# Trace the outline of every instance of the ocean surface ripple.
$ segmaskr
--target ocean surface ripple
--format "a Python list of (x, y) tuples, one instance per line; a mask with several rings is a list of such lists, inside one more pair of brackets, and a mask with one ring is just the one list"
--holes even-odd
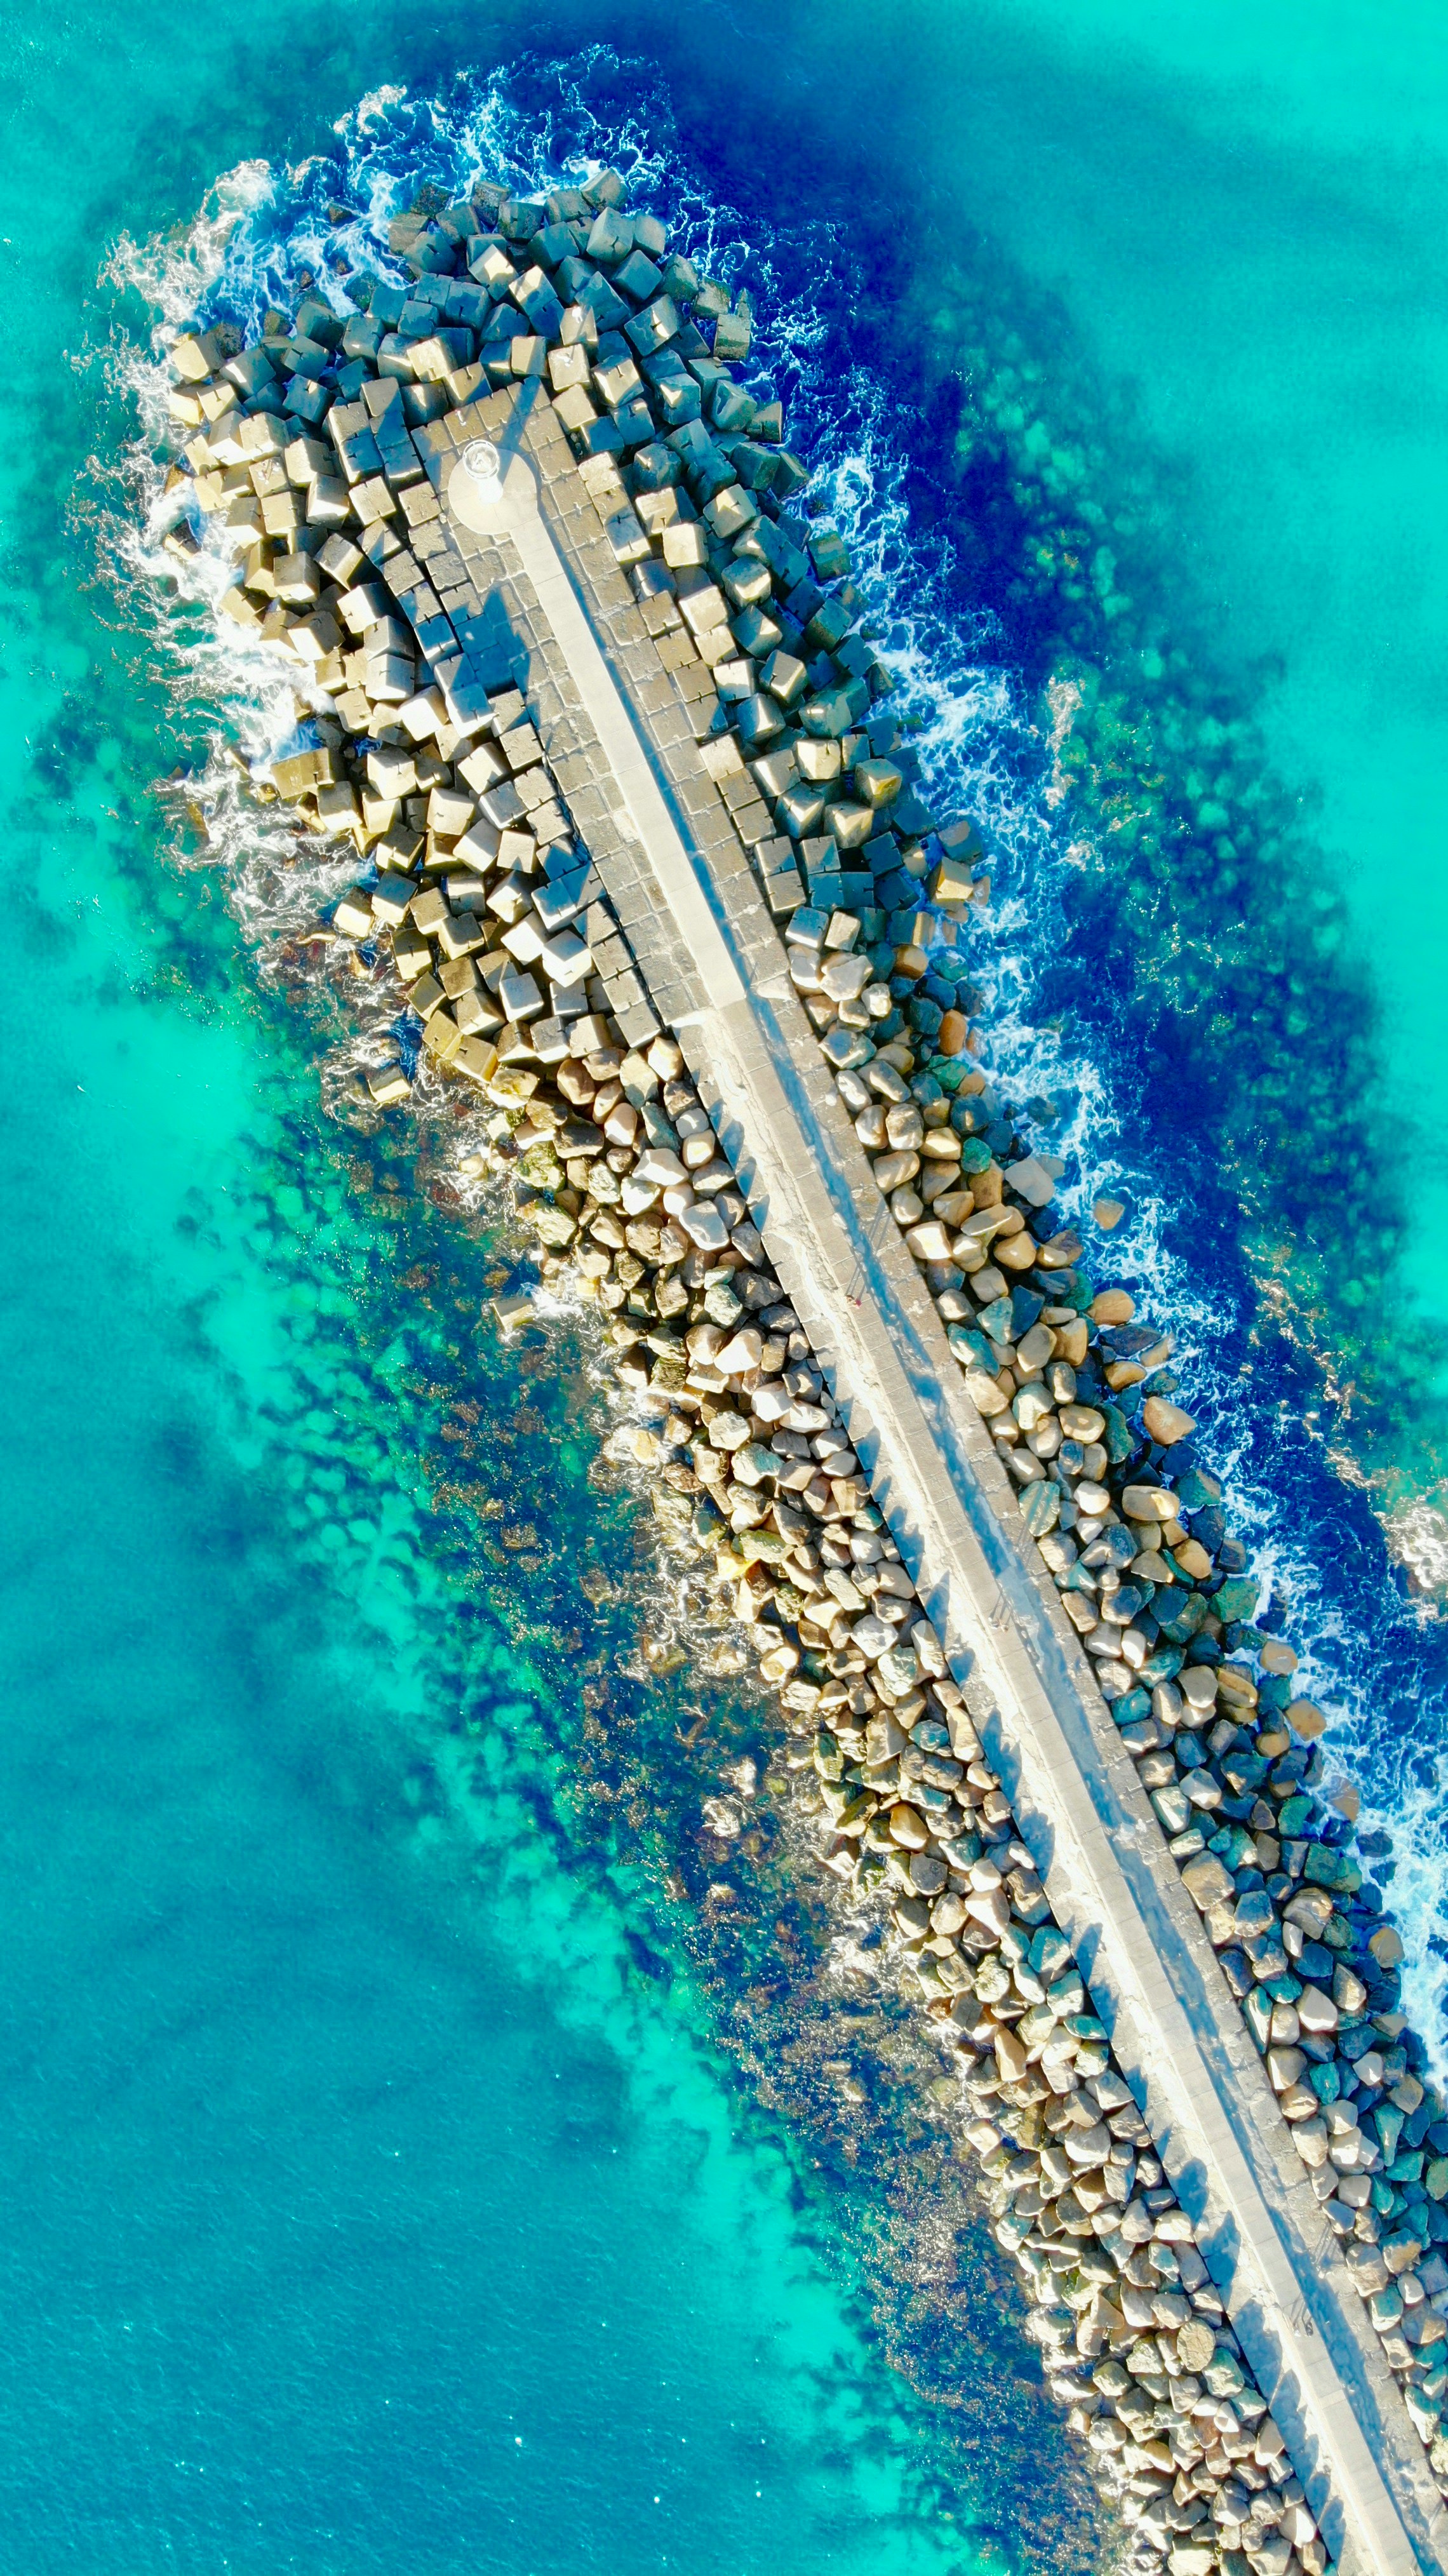
[[(1293, 795), (1271, 776), (1249, 695), (1212, 666), (1200, 606), (1166, 568), (1170, 494), (1103, 395), (1055, 316), (983, 253), (973, 267), (924, 206), (903, 263), (898, 220), (876, 221), (841, 181), (799, 194), (736, 153), (712, 167), (658, 67), (595, 45), (564, 59), (527, 58), (428, 95), (385, 87), (337, 121), (335, 149), (285, 171), (255, 162), (228, 172), (184, 241), (119, 248), (109, 274), (171, 323), (226, 317), (254, 330), (268, 304), (351, 266), (386, 274), (385, 221), (427, 184), (458, 195), (484, 175), (533, 193), (612, 161), (704, 270), (749, 293), (757, 316), (751, 371), (785, 398), (788, 433), (852, 544), (925, 781), (940, 810), (976, 817), (993, 858), (994, 900), (971, 953), (991, 1069), (1068, 1172), (1062, 1200), (1085, 1227), (1102, 1190), (1126, 1202), (1127, 1219), (1094, 1255), (1097, 1276), (1124, 1281), (1177, 1337), (1177, 1369), (1269, 1592), (1258, 1620), (1289, 1633), (1362, 1796), (1366, 1853), (1406, 1935), (1406, 2003), (1444, 2069), (1448, 1835), (1442, 1793), (1448, 1734), (1448, 1639), (1439, 1580), (1431, 1338), (1391, 1279), (1405, 1218), (1371, 1151), (1372, 998), (1344, 937), (1343, 908)], [(251, 855), (231, 880), (250, 937), (278, 936), (331, 885), (325, 870), (264, 897)], [(291, 733), (287, 693), (257, 653), (251, 698), (231, 711), (257, 753)], [(243, 658), (196, 635), (194, 677), (223, 698)], [(136, 338), (117, 357), (119, 375), (154, 416), (159, 377)], [(1395, 1352), (1415, 1332), (1422, 1352), (1410, 1422)], [(358, 214), (340, 229), (326, 211), (339, 198)], [(1086, 563), (1068, 549), (1112, 532)]]

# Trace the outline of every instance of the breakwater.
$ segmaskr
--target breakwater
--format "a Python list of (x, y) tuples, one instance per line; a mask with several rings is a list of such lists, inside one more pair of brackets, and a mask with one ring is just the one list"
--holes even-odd
[(1129, 2503), (1142, 2555), (1196, 2576), (1240, 2553), (1271, 2576), (1328, 2565), (1332, 2459), (1292, 2460), (1136, 2098), (1113, 2054), (980, 1730), (988, 1718), (918, 1594), (811, 1330), (752, 1216), (743, 1151), (692, 1038), (736, 993), (709, 973), (709, 929), (661, 887), (654, 826), (559, 638), (480, 447), (527, 448), (611, 650), (605, 688), (631, 692), (671, 801), (716, 889), (751, 920), (745, 981), (811, 1044), (865, 1211), (920, 1282), (994, 1450), (999, 1489), (1052, 1588), (1074, 1688), (1104, 1702), (1255, 2045), (1297, 2153), (1425, 2442), (1439, 2440), (1446, 2129), (1397, 2008), (1395, 1936), (1365, 1899), (1344, 1815), (1320, 1808), (1322, 1713), (1293, 1695), (1291, 1646), (1251, 1621), (1257, 1597), (1158, 1335), (1053, 1213), (1055, 1171), (1023, 1146), (972, 1045), (965, 940), (987, 863), (967, 822), (934, 816), (917, 792), (841, 539), (815, 515), (777, 404), (740, 384), (752, 317), (689, 267), (609, 172), (538, 207), (480, 188), (466, 204), (415, 206), (388, 244), (408, 283), (351, 279), (344, 312), (316, 296), (244, 349), (221, 322), (175, 343), (178, 490), (238, 558), (219, 605), (232, 626), (285, 654), (315, 727), (264, 786), (321, 836), (351, 833), (369, 867), (330, 922), (392, 1014), (364, 1081), (370, 1110), (450, 1072), (478, 1094), (477, 1164), (507, 1172), (537, 1228), (542, 1272), (592, 1282), (670, 1544), (713, 1563), (817, 1783), (829, 1864), (880, 1899), (961, 2083), (1002, 2242), (1018, 2249), (1058, 2391)]

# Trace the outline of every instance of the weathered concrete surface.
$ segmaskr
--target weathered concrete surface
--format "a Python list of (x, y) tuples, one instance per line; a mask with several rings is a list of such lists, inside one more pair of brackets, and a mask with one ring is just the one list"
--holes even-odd
[(1259, 2383), (1283, 2429), (1327, 2541), (1347, 2571), (1448, 2564), (1448, 2516), (1250, 2041), (1080, 1647), (1019, 1528), (1011, 1489), (967, 1396), (942, 1328), (835, 1096), (744, 853), (550, 414), (503, 398), (443, 423), (435, 473), (445, 491), (459, 446), (484, 431), (512, 455), (495, 529), (452, 526), (461, 552), (512, 590), (514, 626), (570, 725), (566, 746), (592, 745), (603, 804), (589, 842), (661, 1012), (676, 1026), (750, 1191), (751, 1207), (821, 1359), (903, 1555), (987, 1724), (990, 1752), (1165, 2161)]

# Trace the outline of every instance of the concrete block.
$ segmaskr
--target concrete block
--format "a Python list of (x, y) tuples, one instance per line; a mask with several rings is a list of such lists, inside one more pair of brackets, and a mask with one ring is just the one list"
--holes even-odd
[(331, 477), (321, 477), (307, 489), (305, 497), (305, 523), (308, 528), (325, 531), (341, 528), (351, 516), (350, 494), (344, 482)]
[(708, 655), (711, 660), (725, 658), (733, 648), (733, 641), (728, 631), (728, 604), (722, 591), (712, 582), (703, 577), (694, 588), (680, 590), (679, 605), (681, 615), (694, 636), (697, 650), (703, 637), (713, 635), (719, 638), (718, 647)]
[(448, 1062), (448, 1069), (483, 1090), (490, 1085), (497, 1070), (499, 1061), (497, 1048), (483, 1035), (467, 1032), (462, 1035)]
[(564, 261), (577, 255), (577, 244), (572, 231), (567, 223), (550, 219), (534, 237), (529, 246), (536, 260), (552, 274)]
[(610, 167), (598, 173), (579, 192), (587, 209), (617, 208), (627, 202), (627, 185), (617, 170)]
[(288, 647), (304, 662), (317, 663), (326, 655), (335, 651), (341, 643), (341, 631), (330, 612), (320, 609), (312, 615), (290, 625), (287, 634)]
[(765, 896), (772, 914), (779, 918), (787, 918), (805, 905), (806, 895), (797, 867), (792, 864), (776, 870), (764, 880)]
[(601, 209), (588, 234), (585, 249), (588, 258), (610, 268), (620, 265), (631, 253), (634, 247), (634, 229), (628, 218), (618, 212), (615, 204), (600, 199)]
[[(257, 462), (285, 456), (293, 442), (293, 427), (268, 413), (258, 413), (240, 422), (236, 434), (243, 455)], [(323, 466), (328, 462), (325, 449), (317, 442), (308, 439), (306, 443), (316, 449)]]
[(751, 495), (737, 484), (731, 484), (716, 492), (704, 507), (703, 516), (717, 536), (730, 544), (752, 526), (759, 516), (758, 508)]
[(862, 849), (874, 831), (874, 816), (871, 806), (842, 800), (829, 806), (826, 816), (827, 829), (840, 850), (858, 851)]
[(427, 1017), (423, 1038), (423, 1049), (441, 1063), (446, 1064), (457, 1052), (463, 1041), (461, 1032), (451, 1014), (445, 1007), (440, 1004)]
[[(646, 356), (662, 350), (677, 337), (682, 326), (682, 317), (669, 295), (665, 292), (654, 294), (653, 299), (624, 326), (626, 337), (640, 354)], [(620, 276), (620, 284), (630, 291), (627, 272), (635, 266), (631, 260)], [(656, 269), (653, 273), (660, 287), (664, 283)]]
[(542, 207), (531, 201), (509, 196), (502, 201), (497, 210), (497, 230), (512, 244), (529, 244), (545, 224)]
[(396, 515), (398, 511), (398, 501), (385, 478), (379, 475), (364, 480), (353, 487), (351, 498), (353, 507), (359, 519), (366, 525)]
[(221, 331), (213, 330), (203, 335), (183, 334), (173, 343), (169, 356), (173, 372), (182, 380), (199, 383), (206, 382), (227, 358), (227, 348)]
[(365, 1077), (366, 1087), (373, 1104), (384, 1107), (398, 1104), (411, 1097), (411, 1082), (399, 1063), (367, 1071)]
[(243, 424), (240, 409), (240, 398), (235, 387), (223, 380), (199, 388), (195, 398), (203, 420), (211, 425), (224, 428), (231, 434), (238, 434)]
[(344, 896), (335, 908), (331, 924), (338, 935), (361, 941), (370, 936), (373, 928), (371, 904), (367, 895), (359, 889), (355, 889), (349, 894)]
[(293, 340), (307, 340), (331, 352), (336, 351), (341, 345), (344, 329), (344, 317), (337, 315), (327, 303), (319, 297), (309, 294), (303, 297), (296, 310), (292, 334)]
[(593, 386), (602, 402), (615, 413), (619, 407), (641, 392), (641, 378), (632, 358), (622, 356), (594, 366), (591, 372)]
[(506, 295), (518, 274), (503, 244), (485, 239), (475, 246), (468, 255), (469, 276), (493, 299)]
[(531, 331), (546, 342), (557, 341), (561, 331), (563, 308), (555, 289), (541, 266), (535, 263), (527, 268), (509, 289), (512, 299), (526, 317)]
[(549, 381), (556, 395), (571, 388), (587, 387), (590, 374), (588, 354), (582, 347), (575, 345), (550, 349), (548, 364)]
[(311, 381), (301, 374), (294, 374), (286, 386), (284, 397), (284, 410), (287, 415), (315, 425), (324, 419), (330, 406), (331, 396), (323, 385)]
[(310, 556), (298, 552), (277, 556), (271, 567), (272, 596), (289, 606), (309, 608), (319, 600), (323, 586), (321, 574)]
[(584, 281), (577, 289), (577, 300), (591, 320), (598, 336), (621, 327), (630, 317), (632, 308), (623, 296), (619, 295), (603, 275), (596, 273)]

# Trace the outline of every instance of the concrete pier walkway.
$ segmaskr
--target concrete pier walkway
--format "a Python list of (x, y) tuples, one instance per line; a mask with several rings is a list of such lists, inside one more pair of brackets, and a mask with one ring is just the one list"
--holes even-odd
[[(677, 1034), (749, 1196), (751, 1213), (830, 1379), (853, 1443), (975, 1712), (1059, 1921), (1066, 1930), (1264, 2395), (1285, 2435), (1326, 2540), (1347, 2576), (1448, 2565), (1448, 2514), (1209, 1942), (1077, 1640), (1021, 1529), (1011, 1486), (969, 1398), (937, 1313), (874, 1182), (785, 969), (784, 951), (722, 794), (695, 740), (686, 700), (645, 628), (551, 410), (522, 387), (434, 424), (429, 472), (442, 497), (457, 582), (483, 612), (497, 602), (549, 756), (628, 939), (653, 1012)], [(479, 437), (498, 443), (504, 465), (497, 497), (480, 501), (460, 452)]]

